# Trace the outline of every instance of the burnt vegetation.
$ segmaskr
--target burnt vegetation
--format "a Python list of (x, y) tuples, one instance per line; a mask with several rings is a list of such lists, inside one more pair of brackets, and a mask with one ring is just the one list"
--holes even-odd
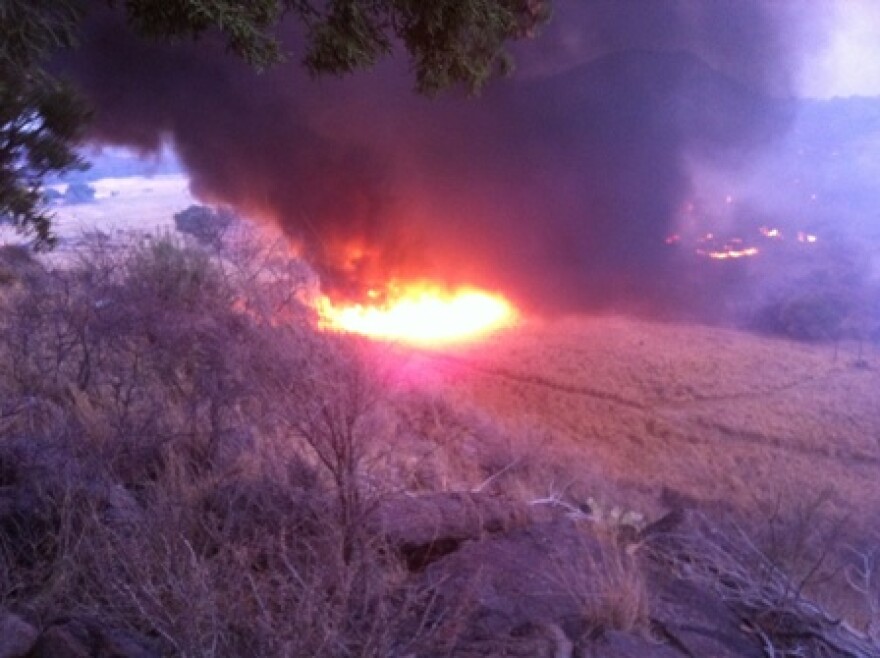
[[(592, 468), (589, 458), (541, 427), (513, 426), (450, 397), (409, 387), (395, 376), (396, 351), (316, 330), (307, 305), (310, 271), (271, 246), (248, 241), (222, 251), (161, 235), (120, 246), (95, 238), (69, 267), (48, 271), (26, 251), (3, 248), (0, 329), (0, 612), (6, 633), (0, 647), (27, 647), (14, 655), (213, 656), (585, 656), (627, 651), (632, 655), (877, 656), (877, 555), (872, 543), (833, 545), (820, 523), (774, 510), (770, 524), (749, 526), (743, 516), (723, 526), (716, 512), (670, 494), (653, 520), (627, 509), (627, 495)], [(817, 597), (830, 580), (847, 592), (847, 606), (833, 606)], [(744, 529), (771, 527), (772, 538)]]

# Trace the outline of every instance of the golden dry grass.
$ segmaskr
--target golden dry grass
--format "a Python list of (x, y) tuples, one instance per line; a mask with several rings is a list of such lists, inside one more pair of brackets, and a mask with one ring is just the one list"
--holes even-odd
[(509, 421), (524, 420), (549, 428), (569, 440), (606, 475), (637, 490), (656, 492), (665, 486), (702, 500), (724, 501), (741, 509), (776, 500), (791, 503), (829, 491), (837, 512), (867, 516), (877, 515), (880, 496), (880, 354), (876, 347), (867, 348), (858, 363), (855, 346), (810, 345), (721, 328), (642, 321), (618, 317), (584, 317), (552, 323), (531, 324), (479, 344), (421, 357), (428, 361), (435, 378), (492, 413)]

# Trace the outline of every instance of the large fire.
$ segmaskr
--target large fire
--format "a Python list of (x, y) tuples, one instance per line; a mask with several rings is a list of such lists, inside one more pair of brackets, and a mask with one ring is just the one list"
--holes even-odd
[(516, 323), (518, 315), (512, 304), (502, 296), (473, 288), (461, 288), (450, 291), (432, 284), (417, 283), (404, 285), (393, 285), (384, 293), (372, 292), (370, 296), (378, 301), (374, 304), (337, 304), (325, 296), (317, 303), (322, 328), (360, 334), (374, 338), (424, 346), (448, 344), (472, 340)]

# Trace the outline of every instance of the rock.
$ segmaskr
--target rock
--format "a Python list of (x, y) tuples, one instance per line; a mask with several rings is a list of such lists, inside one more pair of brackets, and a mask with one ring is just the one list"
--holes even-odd
[[(578, 636), (588, 599), (596, 594), (591, 587), (591, 579), (597, 578), (608, 549), (588, 529), (563, 516), (552, 521), (540, 522), (500, 535), (487, 537), (481, 541), (465, 541), (458, 550), (429, 565), (422, 574), (421, 585), (433, 592), (447, 605), (468, 610), (468, 615), (454, 655), (479, 655), (485, 646), (503, 647), (504, 652), (485, 655), (519, 655), (519, 648), (530, 646), (534, 656), (572, 656), (572, 639)], [(544, 647), (538, 654), (537, 645)]]
[(576, 658), (682, 658), (683, 654), (677, 651), (668, 645), (648, 640), (639, 636), (615, 631), (605, 632), (600, 638), (585, 644)]
[(643, 541), (655, 536), (669, 533), (674, 531), (684, 523), (686, 519), (686, 513), (680, 508), (676, 508), (658, 519), (650, 523), (639, 533), (638, 540)]
[[(530, 655), (552, 658), (764, 658), (760, 647), (752, 636), (742, 630), (737, 614), (712, 590), (678, 578), (661, 569), (646, 570), (641, 560), (632, 563), (630, 568), (642, 570), (650, 602), (642, 619), (630, 620), (651, 625), (656, 640), (615, 631), (617, 609), (607, 609), (608, 594), (602, 587), (628, 587), (628, 581), (607, 581), (609, 569), (622, 569), (620, 560), (627, 559), (619, 546), (597, 536), (592, 526), (561, 516), (476, 540), (462, 539), (457, 549), (429, 563), (420, 574), (420, 586), (435, 593), (444, 606), (466, 611), (452, 656)], [(623, 600), (618, 603), (627, 614), (637, 602)], [(641, 592), (633, 589), (633, 596), (642, 596)]]
[(400, 552), (411, 571), (419, 571), (438, 559), (455, 551), (467, 540), (475, 540), (505, 532), (523, 525), (529, 516), (526, 508), (518, 503), (492, 495), (469, 493), (432, 493), (419, 495), (398, 496), (383, 502), (376, 514), (377, 530)]
[(20, 617), (11, 613), (0, 611), (0, 658), (21, 658), (27, 655), (35, 645), (38, 635), (37, 629)]
[(88, 630), (73, 621), (63, 625), (54, 625), (48, 628), (40, 637), (30, 658), (90, 658), (89, 639)]
[(106, 628), (96, 621), (81, 619), (71, 619), (51, 625), (42, 635), (29, 658), (159, 658), (160, 654), (147, 640), (127, 631)]
[(453, 648), (438, 651), (423, 650), (416, 654), (412, 654), (413, 658), (417, 655), (421, 658), (446, 658), (451, 655), (457, 658), (494, 658), (501, 656), (508, 658), (573, 658), (572, 644), (559, 627), (552, 624), (527, 624), (513, 630), (511, 634), (494, 636), (462, 638)]
[(764, 653), (756, 640), (741, 630), (740, 619), (715, 593), (692, 582), (679, 579), (654, 578), (651, 588), (652, 621), (656, 629), (672, 644), (681, 648), (686, 655), (701, 656), (711, 656), (715, 658), (764, 658)]
[(106, 629), (101, 636), (96, 658), (160, 658), (160, 653), (148, 644), (146, 640), (127, 632), (111, 629)]

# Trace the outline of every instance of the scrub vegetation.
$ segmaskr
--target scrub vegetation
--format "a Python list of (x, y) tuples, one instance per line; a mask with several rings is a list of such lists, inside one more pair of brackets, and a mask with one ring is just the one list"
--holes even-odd
[[(26, 251), (5, 247), (0, 258), (0, 623), (34, 631), (20, 655), (207, 656), (576, 656), (631, 649), (639, 654), (877, 656), (877, 553), (868, 495), (874, 484), (860, 469), (877, 470), (876, 410), (859, 396), (877, 376), (873, 366), (856, 368), (822, 347), (699, 328), (668, 328), (611, 318), (516, 331), (479, 350), (420, 352), (315, 330), (307, 300), (313, 292), (310, 271), (273, 246), (249, 240), (219, 251), (167, 235), (118, 244), (95, 236), (66, 267), (49, 271)], [(756, 390), (752, 366), (769, 359), (780, 369)], [(801, 412), (829, 420), (808, 433), (794, 421)], [(802, 495), (808, 482), (840, 488), (820, 498)], [(822, 376), (828, 399), (810, 389)], [(789, 423), (790, 437), (774, 424)], [(732, 376), (713, 377), (720, 366)]]

